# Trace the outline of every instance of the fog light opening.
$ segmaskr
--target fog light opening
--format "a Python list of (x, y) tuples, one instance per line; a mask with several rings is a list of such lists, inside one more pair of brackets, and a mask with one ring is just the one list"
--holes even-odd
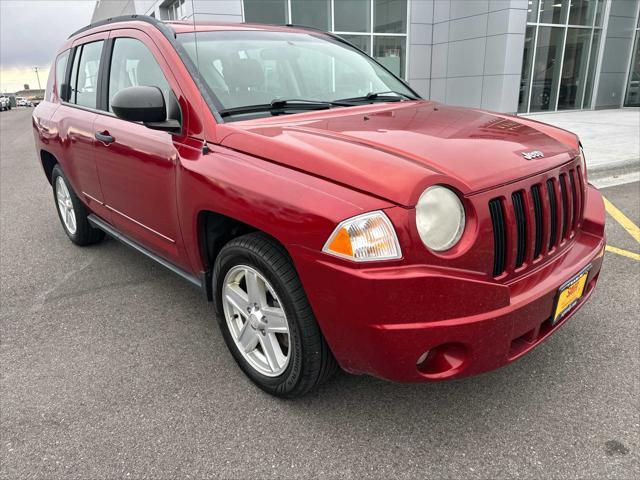
[(453, 375), (457, 373), (463, 368), (468, 356), (468, 350), (465, 345), (458, 343), (446, 343), (430, 349), (421, 354), (417, 361), (417, 369), (423, 375), (429, 378), (445, 378)]
[(420, 368), (420, 366), (426, 359), (430, 351), (431, 350), (427, 350), (418, 358), (417, 363), (418, 368)]

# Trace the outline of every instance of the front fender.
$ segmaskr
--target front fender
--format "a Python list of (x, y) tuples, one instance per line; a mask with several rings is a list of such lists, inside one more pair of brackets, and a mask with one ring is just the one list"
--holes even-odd
[(344, 219), (366, 212), (394, 206), (387, 202), (293, 169), (281, 166), (237, 151), (213, 145), (205, 155), (201, 150), (192, 149), (189, 156), (183, 155), (178, 181), (178, 201), (184, 242), (195, 272), (201, 272), (205, 269), (200, 253), (198, 226), (199, 213), (209, 211), (230, 217), (253, 227), (270, 235), (282, 243), (288, 250), (293, 245), (298, 245), (319, 251), (337, 224)]

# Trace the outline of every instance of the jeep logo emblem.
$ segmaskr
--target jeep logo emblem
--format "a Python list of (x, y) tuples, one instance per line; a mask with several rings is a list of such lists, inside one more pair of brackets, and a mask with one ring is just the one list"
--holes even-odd
[(532, 159), (544, 157), (544, 156), (543, 152), (536, 150), (528, 152), (524, 152), (522, 153), (523, 157), (527, 160), (532, 160)]

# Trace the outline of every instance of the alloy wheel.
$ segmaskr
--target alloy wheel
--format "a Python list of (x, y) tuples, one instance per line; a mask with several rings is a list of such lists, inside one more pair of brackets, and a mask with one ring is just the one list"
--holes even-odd
[(64, 225), (68, 232), (72, 235), (76, 234), (77, 226), (76, 217), (71, 198), (68, 188), (62, 176), (58, 176), (56, 179), (56, 196), (58, 209)]
[(236, 265), (226, 274), (223, 285), (222, 298), (223, 308), (226, 322), (236, 346), (246, 361), (257, 371), (265, 376), (274, 377), (283, 373), (288, 366), (291, 354), (289, 324), (284, 309), (273, 288), (266, 278), (254, 268), (244, 265)]

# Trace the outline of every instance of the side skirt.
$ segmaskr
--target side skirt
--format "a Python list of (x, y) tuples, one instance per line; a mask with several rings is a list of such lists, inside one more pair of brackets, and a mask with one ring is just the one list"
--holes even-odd
[(91, 225), (102, 230), (107, 234), (129, 247), (143, 254), (174, 273), (198, 288), (207, 296), (206, 279), (204, 273), (200, 279), (152, 252), (133, 240), (127, 237), (112, 226), (94, 214), (90, 214), (87, 218)]

